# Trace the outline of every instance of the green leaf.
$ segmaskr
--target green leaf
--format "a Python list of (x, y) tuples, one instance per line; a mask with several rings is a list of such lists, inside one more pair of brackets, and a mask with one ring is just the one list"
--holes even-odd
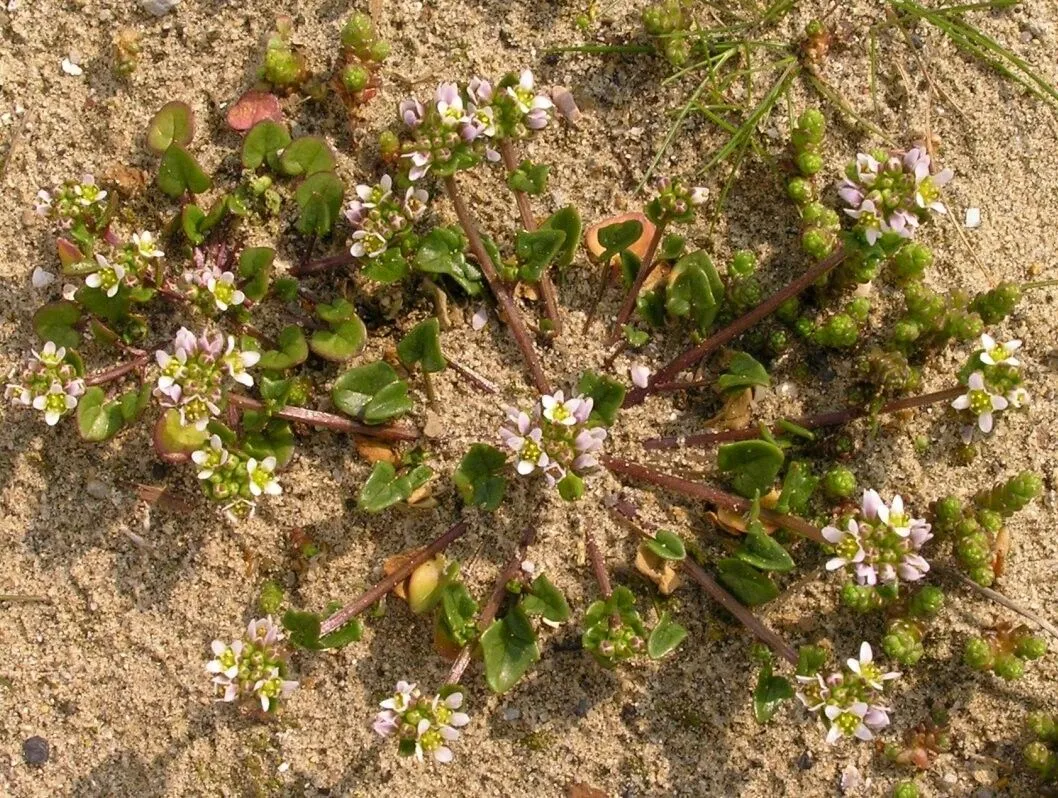
[(256, 123), (247, 134), (243, 142), (242, 154), (241, 158), (243, 166), (247, 169), (255, 170), (267, 161), (268, 166), (274, 171), (280, 171), (279, 153), (292, 142), (287, 127), (271, 120), (263, 120)]
[(168, 462), (179, 462), (184, 460), (195, 450), (201, 448), (209, 437), (208, 430), (199, 430), (192, 425), (182, 425), (178, 411), (174, 408), (169, 408), (158, 419), (153, 430), (153, 442), (156, 451), (162, 459)]
[(734, 489), (740, 494), (752, 499), (758, 492), (762, 495), (770, 491), (781, 468), (784, 460), (784, 454), (780, 448), (769, 442), (758, 440), (749, 440), (719, 446), (717, 454), (717, 464), (720, 471), (727, 474)]
[(117, 406), (124, 423), (131, 423), (139, 420), (150, 403), (153, 387), (149, 384), (145, 384), (138, 390), (131, 390), (120, 396), (117, 401)]
[(661, 244), (657, 257), (659, 261), (674, 261), (679, 259), (684, 253), (686, 243), (684, 237), (677, 234), (670, 234), (665, 236)]
[(250, 247), (243, 250), (240, 254), (238, 266), (238, 273), (240, 278), (245, 281), (242, 289), (247, 297), (254, 301), (259, 301), (264, 298), (268, 291), (272, 267), (275, 255), (275, 250), (269, 247)]
[(337, 297), (333, 303), (319, 303), (316, 307), (315, 312), (321, 319), (329, 324), (337, 324), (352, 319), (356, 316), (356, 311), (354, 305), (343, 297)]
[(178, 101), (173, 101), (164, 105), (152, 118), (149, 123), (147, 133), (147, 146), (155, 153), (161, 155), (173, 144), (185, 146), (191, 142), (194, 132), (194, 113), (188, 104)]
[(129, 315), (129, 295), (127, 290), (122, 289), (112, 297), (108, 297), (102, 289), (83, 286), (75, 294), (75, 299), (90, 313), (111, 322), (120, 322), (126, 320)]
[(408, 273), (410, 267), (407, 261), (399, 249), (395, 247), (391, 247), (376, 257), (368, 259), (361, 272), (364, 277), (382, 284), (391, 284), (402, 280)]
[(454, 581), (444, 586), (441, 597), (438, 621), (447, 637), (458, 646), (462, 647), (472, 641), (477, 634), (477, 628), (474, 620), (478, 612), (479, 606), (460, 581)]
[(381, 361), (348, 370), (337, 378), (332, 389), (332, 401), (340, 410), (369, 424), (378, 424), (399, 416), (411, 409), (413, 403), (407, 396), (407, 385), (386, 362)]
[(343, 362), (350, 359), (362, 351), (366, 343), (367, 334), (365, 324), (355, 315), (352, 319), (340, 322), (330, 330), (318, 330), (312, 333), (309, 345), (313, 353), (320, 357), (333, 362)]
[(657, 625), (653, 629), (648, 639), (647, 650), (651, 659), (660, 659), (672, 651), (683, 641), (687, 634), (687, 630), (681, 625), (672, 619), (669, 612), (665, 611), (661, 615)]
[(665, 292), (665, 310), (672, 317), (689, 317), (700, 332), (704, 333), (711, 327), (718, 313), (723, 295), (723, 287), (710, 258), (701, 250), (685, 255), (679, 259), (670, 272)]
[(558, 269), (564, 269), (572, 263), (581, 239), (582, 231), (582, 222), (578, 210), (573, 206), (565, 206), (554, 213), (541, 225), (541, 229), (550, 229), (564, 231), (565, 235), (562, 245), (555, 259), (555, 264)]
[(464, 502), (468, 505), (478, 507), (490, 512), (498, 508), (504, 497), (507, 484), (506, 478), (499, 473), (505, 468), (507, 456), (498, 449), (486, 444), (478, 443), (472, 445), (453, 474), (453, 481)]
[(746, 563), (736, 558), (724, 558), (717, 565), (720, 580), (740, 601), (749, 606), (756, 606), (767, 602), (779, 596), (779, 589), (770, 578)]
[(640, 221), (633, 219), (623, 222), (609, 225), (600, 229), (598, 233), (598, 241), (611, 255), (627, 249), (639, 240), (643, 232), (643, 226)]
[(299, 207), (300, 211), (296, 224), (298, 231), (305, 235), (325, 236), (330, 232), (339, 213), (344, 195), (344, 185), (333, 172), (318, 172), (306, 178), (295, 192), (295, 200)]
[(541, 574), (535, 578), (521, 598), (520, 605), (527, 615), (540, 615), (547, 621), (557, 624), (567, 621), (571, 616), (571, 610), (562, 592), (549, 581), (545, 575)]
[(626, 390), (623, 384), (609, 377), (585, 370), (578, 383), (578, 393), (593, 399), (592, 411), (589, 419), (590, 423), (609, 427), (615, 423), (617, 415), (624, 401)]
[(294, 434), (290, 424), (282, 419), (273, 418), (268, 420), (261, 430), (247, 433), (243, 445), (246, 453), (256, 458), (261, 459), (270, 456), (276, 457), (277, 467), (281, 468), (287, 465), (293, 456), (295, 441)]
[(276, 279), (273, 284), (273, 290), (276, 297), (285, 302), (292, 302), (297, 298), (299, 282), (296, 278), (283, 276)]
[(184, 234), (192, 245), (196, 246), (202, 243), (205, 238), (205, 234), (200, 230), (202, 223), (206, 220), (206, 215), (196, 204), (190, 203), (184, 206), (181, 212), (181, 227)]
[(309, 350), (302, 329), (296, 325), (289, 325), (282, 330), (277, 338), (278, 350), (272, 350), (262, 353), (257, 367), (264, 370), (285, 370), (301, 364), (307, 359)]
[(802, 461), (793, 461), (789, 466), (785, 475), (781, 494), (775, 507), (775, 511), (784, 514), (792, 513), (803, 514), (807, 509), (808, 503), (818, 484), (819, 478), (811, 473), (809, 465)]
[(645, 542), (645, 547), (662, 559), (677, 561), (685, 560), (686, 554), (685, 545), (679, 536), (668, 530), (658, 529), (653, 538)]
[(269, 411), (273, 412), (286, 406), (293, 383), (292, 379), (276, 379), (262, 373), (257, 381), (260, 394)]
[(543, 228), (533, 231), (519, 231), (516, 238), (516, 254), (521, 264), (519, 275), (522, 280), (533, 283), (538, 282), (561, 250), (566, 234), (561, 230)]
[(324, 139), (314, 136), (306, 136), (295, 139), (282, 152), (279, 162), (282, 172), (289, 176), (303, 175), (307, 176), (320, 172), (325, 172), (333, 170), (335, 163), (335, 158), (328, 144)]
[(83, 439), (95, 442), (106, 441), (120, 430), (124, 423), (120, 407), (116, 403), (107, 401), (105, 390), (97, 386), (92, 386), (81, 396), (77, 406), (76, 415), (79, 433)]
[(584, 484), (582, 479), (570, 470), (556, 485), (561, 498), (567, 501), (575, 501), (581, 498), (584, 493)]
[(789, 681), (783, 677), (772, 675), (770, 666), (761, 670), (753, 696), (754, 717), (758, 723), (765, 724), (771, 719), (783, 702), (794, 697), (794, 690)]
[(495, 693), (502, 694), (511, 688), (526, 672), (532, 664), (539, 660), (540, 654), (536, 641), (536, 636), (531, 624), (523, 609), (516, 605), (505, 617), (492, 623), (482, 635), (480, 641), (484, 659), (487, 684)]
[(171, 198), (178, 199), (186, 193), (199, 194), (209, 190), (212, 185), (212, 180), (204, 171), (192, 155), (180, 145), (174, 143), (167, 148), (162, 156), (157, 179), (158, 187)]
[(359, 619), (353, 618), (347, 623), (336, 630), (318, 638), (319, 648), (324, 649), (340, 649), (351, 643), (361, 641), (363, 628)]
[(789, 554), (780, 543), (765, 533), (761, 524), (757, 522), (750, 525), (742, 539), (741, 544), (735, 555), (738, 559), (761, 570), (785, 572), (793, 569), (795, 564)]
[(289, 610), (282, 617), (282, 625), (287, 631), (290, 642), (297, 647), (310, 650), (317, 650), (321, 649), (320, 640), (321, 617), (314, 613)]
[(620, 252), (618, 258), (622, 279), (622, 283), (625, 288), (630, 288), (633, 284), (642, 266), (642, 262), (639, 256), (635, 253), (628, 250)]
[(397, 352), (401, 361), (407, 368), (419, 363), (425, 373), (435, 373), (444, 370), (447, 366), (447, 362), (442, 352), (439, 337), (440, 331), (439, 322), (436, 317), (431, 317), (413, 327), (397, 344)]
[(765, 368), (749, 354), (741, 352), (735, 354), (727, 368), (727, 371), (718, 378), (717, 385), (721, 391), (739, 390), (749, 387), (761, 386), (766, 387), (770, 385), (770, 378)]
[(361, 488), (357, 504), (359, 509), (371, 513), (376, 513), (408, 499), (412, 492), (429, 478), (433, 471), (425, 466), (418, 466), (408, 475), (398, 477), (394, 465), (383, 461), (376, 463), (370, 476)]
[(550, 166), (546, 164), (534, 164), (529, 160), (523, 160), (519, 166), (508, 176), (507, 183), (512, 190), (519, 191), (532, 195), (542, 194), (546, 188)]
[(428, 274), (439, 274), (451, 277), (469, 296), (478, 296), (482, 291), (481, 274), (464, 256), (465, 240), (460, 232), (452, 228), (434, 227), (421, 241), (414, 260), (415, 269)]
[(69, 348), (78, 346), (81, 340), (81, 335), (75, 328), (82, 315), (81, 310), (75, 302), (63, 300), (43, 305), (34, 314), (32, 318), (33, 329), (38, 337), (44, 342), (53, 341), (57, 346)]

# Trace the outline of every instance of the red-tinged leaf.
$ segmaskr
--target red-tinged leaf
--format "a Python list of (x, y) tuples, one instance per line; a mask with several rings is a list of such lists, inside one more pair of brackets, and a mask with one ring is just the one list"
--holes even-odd
[(245, 133), (260, 121), (269, 120), (279, 123), (283, 123), (284, 117), (278, 98), (271, 93), (254, 90), (250, 90), (243, 94), (230, 108), (227, 115), (227, 122), (231, 128), (241, 133)]
[(56, 242), (57, 253), (61, 263), (65, 267), (67, 267), (80, 262), (84, 260), (84, 256), (78, 246), (68, 239), (62, 238), (58, 238)]

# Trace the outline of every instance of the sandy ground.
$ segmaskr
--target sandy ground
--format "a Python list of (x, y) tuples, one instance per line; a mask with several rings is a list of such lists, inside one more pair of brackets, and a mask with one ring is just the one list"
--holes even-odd
[[(291, 599), (307, 609), (352, 596), (378, 576), (383, 556), (435, 536), (459, 511), (447, 478), (438, 480), (439, 508), (364, 517), (350, 500), (369, 469), (345, 439), (328, 433), (307, 434), (283, 480), (287, 492), (249, 523), (232, 529), (202, 500), (185, 514), (145, 511), (128, 489), (136, 481), (194, 490), (191, 471), (157, 465), (144, 433), (132, 431), (101, 447), (85, 446), (69, 422), (54, 430), (6, 406), (0, 448), (0, 593), (42, 596), (47, 603), (0, 603), (0, 793), (14, 796), (311, 795), (448, 794), (552, 796), (579, 780), (618, 796), (830, 795), (850, 762), (874, 782), (867, 794), (884, 794), (902, 776), (868, 745), (824, 747), (823, 730), (792, 704), (763, 729), (750, 714), (749, 640), (692, 587), (683, 588), (669, 603), (691, 634), (677, 655), (662, 663), (606, 673), (575, 647), (576, 623), (548, 637), (543, 660), (523, 683), (503, 698), (488, 696), (476, 666), (468, 674), (473, 718), (451, 768), (416, 767), (375, 738), (367, 725), (377, 701), (400, 677), (435, 684), (447, 668), (429, 649), (426, 624), (396, 605), (369, 625), (364, 641), (335, 654), (296, 658), (302, 689), (271, 724), (259, 725), (213, 699), (202, 667), (212, 637), (233, 635), (249, 614), (265, 577), (297, 586)], [(0, 191), (0, 364), (7, 370), (31, 343), (28, 315), (43, 299), (28, 283), (34, 265), (55, 268), (48, 231), (27, 211), (38, 188), (118, 163), (153, 168), (140, 136), (151, 113), (167, 99), (188, 100), (202, 121), (195, 148), (212, 168), (238, 145), (222, 124), (223, 110), (250, 82), (277, 4), (185, 1), (174, 14), (154, 20), (132, 2), (22, 0), (14, 11), (0, 11), (0, 154), (20, 129)], [(586, 113), (580, 128), (557, 127), (531, 144), (532, 157), (554, 163), (550, 194), (537, 202), (541, 211), (574, 201), (589, 220), (637, 205), (631, 194), (666, 129), (665, 114), (689, 88), (658, 89), (666, 67), (648, 58), (543, 55), (547, 46), (576, 41), (572, 20), (580, 8), (551, 3), (501, 5), (473, 0), (402, 1), (384, 5), (380, 24), (394, 49), (383, 94), (351, 134), (335, 106), (306, 111), (295, 118), (333, 141), (349, 183), (370, 175), (374, 136), (412, 79), (423, 96), (437, 80), (534, 66), (543, 82), (569, 85)], [(1058, 154), (1054, 111), (958, 54), (932, 30), (920, 29), (915, 41), (943, 95), (929, 108), (919, 64), (901, 41), (882, 36), (878, 124), (902, 141), (932, 129), (958, 179), (950, 193), (957, 221), (967, 205), (982, 208), (983, 224), (960, 239), (951, 223), (934, 226), (927, 239), (939, 255), (931, 283), (976, 290), (1000, 280), (1058, 276)], [(1055, 390), (1056, 291), (1033, 292), (998, 333), (1025, 339), (1030, 412), (1004, 418), (984, 457), (968, 467), (952, 464), (957, 424), (937, 409), (862, 443), (854, 465), (863, 483), (907, 496), (916, 508), (952, 488), (968, 492), (1028, 467), (1045, 476), (1046, 497), (1014, 520), (1009, 570), (1000, 587), (1022, 604), (1053, 618), (1058, 592), (1058, 546), (1052, 533), (1058, 472)], [(954, 589), (950, 606), (930, 634), (927, 656), (895, 691), (893, 739), (925, 718), (934, 703), (951, 709), (954, 748), (918, 779), (927, 795), (1032, 795), (1039, 789), (1020, 764), (1023, 714), (1032, 708), (1058, 710), (1053, 654), (1012, 685), (969, 673), (959, 662), (963, 640), (976, 626), (1014, 618), (978, 596)], [(601, 538), (616, 577), (651, 595), (626, 569), (633, 546), (598, 508), (597, 498), (618, 484), (600, 476), (576, 512), (540, 492), (519, 487), (494, 519), (470, 515), (472, 529), (456, 549), (473, 587), (485, 592), (525, 523), (541, 528), (531, 556), (566, 592), (576, 612), (596, 596), (579, 542), (586, 524)], [(758, 248), (770, 286), (802, 266), (795, 215), (766, 167), (749, 165), (712, 242), (703, 223), (690, 236), (722, 257), (741, 246)], [(824, 642), (842, 658), (881, 634), (882, 620), (836, 613), (836, 582), (819, 578), (819, 555), (803, 548), (795, 553), (804, 570), (762, 616), (795, 643)], [(472, 440), (491, 440), (501, 416), (496, 402), (446, 374), (438, 380), (447, 435), (430, 446), (443, 476)], [(1030, 0), (1017, 10), (978, 22), (1058, 83), (1058, 2)], [(834, 14), (844, 31), (824, 74), (861, 108), (869, 108), (866, 28), (882, 18), (875, 4), (861, 1)], [(515, 352), (494, 318), (481, 334), (462, 323), (444, 337), (445, 347), (501, 384), (507, 401), (529, 397)], [(330, 64), (347, 4), (317, 0), (286, 4), (314, 66)], [(623, 417), (613, 450), (643, 458), (635, 440), (655, 432), (696, 428), (698, 407), (665, 399)], [(602, 356), (598, 340), (568, 335), (544, 355), (549, 374), (561, 385)], [(513, 230), (513, 205), (494, 177), (467, 179), (479, 214), (497, 238)], [(633, 489), (652, 517), (696, 531), (709, 551), (720, 551), (698, 507)], [(713, 129), (692, 121), (663, 168), (690, 175), (719, 139)], [(141, 66), (126, 83), (110, 76), (109, 37), (126, 24), (140, 33)], [(288, 538), (302, 526), (330, 552), (299, 580), (290, 569)], [(782, 412), (833, 407), (842, 397), (822, 371)], [(606, 38), (637, 30), (639, 3), (609, 4), (596, 26)], [(578, 328), (591, 289), (585, 266), (561, 290), (571, 327)], [(833, 124), (830, 174), (869, 139)], [(21, 741), (34, 734), (49, 740), (52, 759), (40, 769), (24, 764)], [(965, 352), (951, 351), (927, 375), (927, 387), (942, 387)], [(709, 454), (656, 460), (666, 467), (707, 470)], [(658, 364), (678, 343), (653, 343), (644, 358)], [(85, 69), (81, 77), (64, 76), (59, 63), (72, 53)], [(930, 452), (916, 456), (912, 443), (919, 433), (931, 436)], [(813, 101), (799, 84), (791, 97), (794, 109)], [(418, 299), (401, 327), (430, 312)], [(764, 127), (781, 140), (782, 112)], [(385, 346), (384, 330), (373, 337), (369, 355)], [(288, 236), (280, 260), (297, 254)]]

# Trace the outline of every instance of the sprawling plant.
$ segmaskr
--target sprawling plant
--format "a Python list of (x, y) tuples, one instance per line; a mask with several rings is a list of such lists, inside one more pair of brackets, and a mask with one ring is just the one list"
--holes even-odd
[[(513, 390), (459, 364), (443, 347), (447, 303), (491, 297), (520, 352), (535, 394), (533, 401), (504, 400), (494, 439), (472, 444), (450, 477), (467, 512), (492, 512), (528, 481), (557, 501), (601, 501), (638, 542), (635, 566), (665, 596), (690, 579), (763, 643), (753, 706), (764, 723), (794, 694), (827, 725), (826, 742), (872, 738), (888, 726), (899, 673), (875, 661), (875, 650), (907, 667), (921, 658), (944, 597), (935, 579), (949, 550), (971, 584), (986, 586), (1002, 573), (1007, 519), (1040, 493), (1040, 479), (1026, 472), (964, 500), (941, 496), (930, 509), (856, 485), (856, 443), (844, 427), (865, 416), (878, 435), (881, 416), (941, 402), (953, 414), (953, 455), (971, 458), (1005, 414), (1025, 409), (1020, 341), (1002, 342), (984, 331), (1010, 314), (1020, 293), (1009, 283), (978, 294), (932, 292), (924, 279), (934, 257), (924, 241), (932, 217), (946, 212), (941, 189), (954, 177), (923, 147), (858, 154), (837, 186), (840, 208), (823, 203), (825, 119), (817, 110), (804, 111), (790, 133), (788, 192), (802, 219), (801, 248), (812, 262), (787, 285), (767, 295), (757, 254), (739, 251), (721, 269), (683, 234), (707, 193), (679, 179), (661, 181), (641, 212), (601, 221), (584, 230), (576, 207), (559, 208), (539, 224), (531, 202), (544, 193), (551, 167), (518, 157), (518, 146), (551, 126), (556, 102), (527, 69), (501, 78), (442, 83), (431, 98), (400, 101), (397, 126), (379, 136), (385, 170), (347, 192), (328, 144), (316, 136), (292, 137), (289, 127), (257, 97), (243, 134), (238, 175), (209, 175), (190, 150), (195, 126), (190, 107), (170, 102), (152, 118), (146, 141), (159, 158), (156, 187), (171, 202), (155, 217), (147, 204), (86, 177), (40, 194), (38, 209), (54, 226), (61, 279), (35, 273), (40, 290), (56, 293), (32, 318), (40, 344), (7, 390), (13, 401), (42, 414), (48, 426), (71, 418), (83, 439), (101, 443), (146, 418), (159, 457), (194, 468), (206, 494), (234, 520), (248, 518), (265, 497), (277, 497), (300, 430), (315, 426), (351, 433), (374, 468), (356, 496), (359, 509), (375, 514), (399, 504), (432, 505), (437, 486), (417, 429), (397, 421), (415, 410), (408, 385), (419, 384), (432, 402), (431, 376), (451, 368), (491, 402)], [(488, 596), (475, 598), (446, 552), (468, 527), (460, 519), (431, 542), (388, 559), (383, 579), (351, 602), (321, 614), (290, 607), (274, 584), (262, 592), (261, 617), (230, 645), (216, 640), (208, 667), (220, 698), (273, 710), (294, 691), (292, 651), (337, 648), (360, 640), (362, 614), (392, 592), (424, 623), (451, 670), (436, 692), (402, 680), (381, 704), (374, 731), (397, 740), (400, 753), (447, 763), (468, 723), (465, 669), (480, 654), (487, 686), (499, 694), (512, 688), (541, 656), (541, 634), (575, 618), (564, 596), (528, 556), (537, 532), (531, 519)], [(885, 614), (886, 634), (836, 671), (826, 671), (827, 652), (810, 644), (796, 650), (750, 611), (778, 597), (787, 574), (820, 556), (842, 600), (853, 612)], [(599, 596), (579, 617), (582, 647), (608, 669), (673, 654), (688, 632), (669, 611), (642, 612), (630, 587), (612, 584), (594, 529), (583, 540)], [(599, 264), (598, 307), (616, 284), (624, 293), (606, 336), (612, 349), (599, 367), (551, 379), (536, 344), (570, 332), (557, 297), (562, 283), (583, 278), (582, 251)], [(624, 409), (686, 391), (701, 398), (678, 422), (703, 431), (642, 441), (645, 451), (715, 447), (715, 469), (708, 480), (691, 479), (605, 453)], [(773, 365), (794, 347), (818, 359), (848, 361), (847, 406), (813, 415), (756, 418), (753, 395), (771, 386)], [(692, 530), (655, 528), (631, 491), (609, 496), (595, 477), (600, 471), (706, 503), (712, 526), (737, 537), (718, 557), (703, 549)], [(479, 168), (503, 169), (521, 222), (513, 237), (493, 239), (479, 227), (459, 182)], [(966, 664), (1011, 679), (1046, 646), (1025, 627), (1000, 626), (966, 643)], [(342, 90), (363, 100), (385, 51), (363, 19), (356, 16), (343, 31)], [(283, 22), (269, 43), (261, 78), (275, 91), (306, 91), (312, 76)], [(435, 315), (395, 336), (387, 358), (363, 362), (368, 316), (383, 331), (418, 290), (435, 305)], [(272, 246), (249, 246), (278, 219), (291, 219), (305, 253), (336, 240), (341, 251), (279, 269)], [(967, 361), (942, 390), (921, 393), (936, 354), (961, 350)], [(657, 367), (646, 363), (651, 340), (686, 341), (686, 350)], [(1048, 774), (1054, 764), (1043, 732), (1030, 756)], [(430, 200), (440, 188), (449, 198), (456, 220), (442, 220)], [(794, 678), (779, 674), (773, 653), (788, 663)]]

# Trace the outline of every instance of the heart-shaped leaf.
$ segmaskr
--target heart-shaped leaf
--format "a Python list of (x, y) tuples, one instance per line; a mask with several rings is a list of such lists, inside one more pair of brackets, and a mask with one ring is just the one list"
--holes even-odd
[(581, 498), (584, 493), (584, 484), (582, 479), (577, 475), (570, 471), (557, 483), (556, 487), (562, 500), (573, 502)]
[(279, 162), (283, 173), (289, 176), (303, 175), (307, 176), (320, 172), (325, 172), (333, 170), (335, 163), (334, 155), (326, 141), (320, 137), (312, 136), (305, 136), (294, 140), (282, 152)]
[(257, 123), (264, 120), (270, 120), (279, 124), (284, 121), (279, 99), (271, 93), (253, 90), (244, 93), (230, 108), (227, 114), (227, 122), (232, 129), (241, 133), (248, 131)]
[(681, 625), (672, 619), (668, 611), (664, 611), (661, 615), (657, 624), (651, 632), (647, 644), (647, 651), (651, 659), (659, 659), (671, 652), (683, 641), (687, 634), (687, 630)]
[(344, 412), (369, 424), (379, 424), (402, 415), (411, 409), (412, 403), (407, 394), (407, 384), (399, 378), (393, 368), (383, 361), (373, 363), (348, 370), (338, 377), (333, 385), (331, 394), (334, 405)]
[(582, 221), (579, 213), (574, 206), (565, 206), (554, 213), (541, 225), (542, 229), (562, 230), (566, 234), (561, 247), (555, 258), (555, 264), (558, 269), (564, 269), (570, 265), (574, 257), (582, 235)]
[(278, 349), (263, 352), (257, 365), (261, 370), (285, 370), (303, 363), (308, 357), (308, 347), (302, 329), (296, 325), (289, 325), (282, 330), (277, 338)]
[(105, 391), (96, 385), (86, 390), (78, 403), (76, 414), (79, 433), (84, 440), (96, 442), (104, 441), (110, 438), (120, 430), (124, 423), (120, 407), (115, 403), (107, 400)]
[(317, 330), (312, 334), (309, 345), (313, 353), (322, 358), (334, 362), (345, 362), (361, 352), (366, 344), (367, 335), (365, 324), (355, 315), (352, 319), (338, 323), (330, 330)]
[(494, 621), (482, 635), (480, 642), (484, 659), (487, 685), (497, 694), (502, 694), (511, 688), (540, 657), (534, 630), (523, 609), (516, 605), (504, 618)]
[(149, 384), (145, 384), (138, 390), (131, 390), (120, 396), (116, 403), (122, 419), (125, 424), (132, 423), (140, 419), (150, 403), (153, 387)]
[(675, 561), (685, 560), (686, 550), (682, 538), (670, 531), (659, 528), (652, 539), (645, 541), (646, 547), (660, 558)]
[(665, 310), (671, 317), (688, 317), (694, 322), (696, 329), (704, 333), (711, 327), (718, 313), (723, 295), (723, 286), (711, 260), (705, 252), (699, 250), (681, 257), (670, 271), (665, 291)]
[(333, 303), (318, 303), (315, 310), (317, 316), (329, 324), (338, 324), (344, 321), (350, 320), (356, 317), (356, 310), (354, 305), (343, 297), (337, 297)]
[(279, 153), (291, 143), (290, 135), (285, 125), (280, 124), (269, 119), (265, 119), (256, 123), (249, 131), (244, 139), (241, 158), (243, 166), (247, 169), (255, 170), (266, 162), (270, 169), (274, 171), (279, 171)]
[(725, 558), (717, 564), (718, 574), (721, 582), (743, 603), (750, 606), (761, 605), (779, 596), (779, 589), (770, 578), (746, 563), (736, 558)]
[(795, 693), (793, 687), (787, 679), (779, 676), (773, 675), (770, 666), (761, 670), (753, 695), (754, 716), (757, 722), (761, 724), (767, 723), (771, 719), (782, 703), (794, 697)]
[(268, 291), (272, 267), (275, 255), (275, 250), (269, 247), (250, 247), (242, 250), (239, 257), (238, 272), (240, 279), (245, 280), (242, 289), (246, 297), (254, 301), (259, 301), (265, 297)]
[(546, 164), (535, 164), (528, 160), (524, 160), (508, 177), (507, 182), (509, 187), (514, 191), (519, 191), (533, 195), (542, 194), (546, 188), (550, 166)]
[(765, 368), (749, 354), (740, 352), (735, 354), (728, 366), (727, 371), (718, 378), (717, 385), (721, 391), (738, 390), (748, 387), (754, 387), (759, 386), (766, 387), (770, 385), (770, 378)]
[(164, 105), (152, 118), (148, 126), (147, 137), (147, 145), (156, 154), (162, 154), (173, 144), (185, 146), (191, 142), (194, 132), (194, 113), (188, 104), (178, 101), (173, 101)]
[(728, 475), (733, 487), (739, 494), (751, 498), (758, 494), (764, 495), (770, 491), (781, 468), (784, 460), (783, 450), (771, 443), (760, 440), (749, 440), (719, 446), (717, 454), (717, 464), (720, 471)]
[(490, 512), (498, 508), (503, 499), (507, 485), (507, 479), (500, 474), (506, 465), (507, 459), (505, 454), (495, 447), (485, 444), (477, 443), (472, 445), (453, 474), (453, 481), (463, 500), (467, 505), (479, 507)]
[(248, 454), (258, 459), (274, 456), (277, 461), (277, 467), (281, 468), (287, 465), (293, 456), (295, 439), (290, 424), (282, 419), (273, 418), (268, 420), (261, 430), (247, 433), (242, 446)]
[(199, 194), (211, 189), (212, 180), (202, 169), (194, 157), (181, 145), (173, 143), (163, 153), (157, 177), (158, 186), (169, 196), (177, 200), (186, 193)]
[(376, 257), (368, 259), (361, 272), (365, 278), (384, 284), (390, 284), (402, 280), (408, 273), (410, 267), (406, 259), (398, 248), (391, 247)]
[(476, 635), (477, 628), (474, 620), (478, 612), (479, 606), (460, 581), (455, 581), (446, 585), (442, 593), (438, 620), (447, 637), (459, 647), (466, 646)]
[(394, 465), (384, 461), (376, 463), (368, 479), (361, 488), (357, 504), (359, 509), (371, 513), (377, 513), (393, 505), (406, 500), (433, 475), (429, 467), (422, 465), (416, 467), (407, 474), (398, 477)]
[(344, 194), (344, 186), (339, 178), (330, 170), (309, 175), (295, 192), (295, 200), (300, 210), (296, 225), (298, 231), (305, 235), (325, 236), (331, 231), (340, 211)]
[(535, 578), (523, 595), (519, 604), (528, 616), (539, 615), (552, 624), (559, 624), (568, 620), (571, 616), (571, 610), (562, 592), (550, 582), (545, 575), (541, 574)]
[(566, 235), (564, 231), (555, 229), (542, 228), (534, 231), (520, 231), (516, 238), (516, 254), (521, 264), (518, 274), (522, 280), (529, 282), (538, 282), (552, 262), (557, 256), (565, 240)]
[(593, 406), (589, 421), (595, 424), (609, 427), (613, 425), (624, 400), (626, 391), (625, 386), (613, 379), (587, 370), (582, 375), (578, 383), (578, 393), (593, 399)]
[(782, 491), (774, 509), (780, 513), (804, 514), (808, 507), (809, 502), (819, 482), (819, 478), (811, 473), (810, 466), (802, 461), (794, 461), (788, 467), (784, 477)]
[(789, 554), (781, 544), (765, 533), (762, 526), (758, 522), (749, 526), (735, 555), (739, 559), (761, 570), (785, 572), (793, 569), (795, 564)]
[(598, 242), (612, 255), (629, 248), (639, 240), (643, 232), (643, 225), (639, 220), (631, 219), (626, 221), (606, 226), (598, 230)]
[(207, 430), (200, 430), (192, 425), (185, 425), (181, 422), (179, 412), (173, 407), (163, 413), (155, 424), (153, 438), (155, 450), (163, 461), (174, 463), (180, 463), (188, 461), (192, 452), (202, 447), (210, 435)]
[(34, 314), (32, 320), (33, 328), (38, 337), (44, 342), (53, 341), (57, 346), (69, 348), (78, 346), (81, 340), (81, 335), (74, 327), (81, 319), (81, 310), (76, 303), (64, 300), (43, 305)]
[(358, 619), (353, 619), (338, 629), (321, 637), (320, 633), (322, 620), (319, 614), (289, 610), (282, 616), (282, 625), (287, 631), (290, 642), (297, 647), (308, 650), (339, 649), (350, 643), (359, 641), (362, 636), (362, 625)]
[(419, 363), (425, 373), (435, 373), (444, 370), (447, 366), (447, 362), (442, 352), (439, 339), (440, 331), (439, 322), (436, 317), (431, 317), (413, 327), (397, 344), (398, 357), (407, 368)]
[(452, 228), (436, 227), (422, 239), (414, 261), (416, 269), (425, 273), (446, 275), (452, 279), (470, 296), (477, 296), (482, 292), (481, 273), (464, 257), (465, 240), (460, 232)]
[(189, 203), (183, 206), (181, 213), (181, 228), (185, 236), (192, 245), (196, 246), (202, 243), (205, 239), (205, 235), (201, 228), (202, 223), (206, 220), (206, 214), (195, 204)]

